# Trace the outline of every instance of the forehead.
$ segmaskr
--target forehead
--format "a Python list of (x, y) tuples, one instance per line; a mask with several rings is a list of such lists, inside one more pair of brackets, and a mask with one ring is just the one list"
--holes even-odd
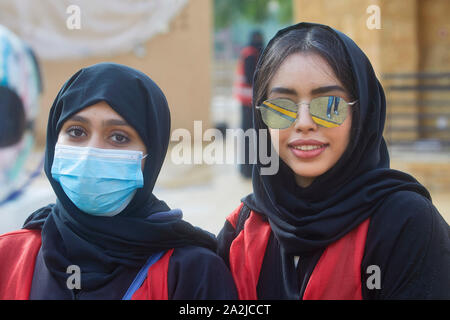
[(100, 120), (104, 120), (113, 118), (117, 119), (124, 120), (123, 117), (118, 114), (114, 109), (109, 106), (107, 102), (103, 101), (102, 101), (87, 107), (74, 114), (71, 118), (75, 116), (81, 116), (89, 118), (91, 121)]
[(299, 92), (305, 93), (315, 88), (325, 86), (336, 85), (343, 86), (337, 78), (327, 61), (319, 55), (314, 53), (295, 53), (288, 56), (282, 63), (271, 80), (269, 85), (269, 89), (277, 86), (281, 87), (292, 88)]

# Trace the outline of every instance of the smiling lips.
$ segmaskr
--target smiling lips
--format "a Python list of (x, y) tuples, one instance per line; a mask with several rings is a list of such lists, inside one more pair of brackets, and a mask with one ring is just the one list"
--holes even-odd
[(326, 148), (329, 144), (325, 143), (315, 140), (306, 140), (298, 139), (288, 144), (288, 146), (296, 157), (303, 159), (308, 159), (316, 157), (322, 153)]

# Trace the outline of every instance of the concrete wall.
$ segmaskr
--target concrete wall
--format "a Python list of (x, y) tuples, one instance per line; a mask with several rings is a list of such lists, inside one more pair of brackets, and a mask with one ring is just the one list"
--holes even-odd
[[(320, 0), (313, 1), (304, 0), (294, 0), (294, 17), (297, 22), (304, 21), (321, 23), (334, 27), (350, 36), (363, 50), (368, 56), (377, 72), (415, 72), (419, 70), (440, 71), (444, 68), (450, 69), (450, 20), (447, 16), (450, 12), (450, 1), (446, 0)], [(369, 29), (366, 23), (371, 14), (366, 11), (370, 5), (377, 5), (380, 9), (381, 29)]]
[[(446, 0), (426, 0), (418, 2), (419, 8), (418, 12), (419, 36), (418, 38), (420, 54), (419, 69), (424, 71), (433, 72), (450, 72), (450, 20), (448, 16), (450, 13), (450, 1)], [(422, 108), (420, 112), (428, 116), (438, 113), (442, 115), (437, 118), (433, 117), (424, 118), (421, 124), (432, 126), (446, 124), (450, 127), (450, 115), (444, 116), (448, 112), (441, 105), (430, 105), (425, 108)], [(422, 92), (420, 96), (422, 101), (435, 100), (446, 101), (450, 101), (450, 90), (437, 90), (429, 92)], [(438, 138), (448, 140), (450, 139), (450, 131), (440, 131), (442, 132), (424, 133), (424, 137)], [(450, 78), (447, 79), (429, 80), (423, 84), (431, 85), (450, 86)]]
[(157, 35), (145, 44), (146, 55), (140, 59), (133, 53), (109, 57), (93, 58), (77, 60), (49, 61), (41, 61), (44, 80), (45, 92), (42, 98), (41, 112), (37, 122), (37, 141), (41, 146), (45, 144), (46, 127), (49, 110), (56, 95), (63, 83), (73, 74), (81, 68), (104, 61), (109, 61), (124, 64), (139, 69), (151, 77), (162, 89), (166, 95), (171, 109), (172, 121), (172, 130), (179, 128), (185, 128), (192, 130), (194, 120), (202, 120), (204, 129), (209, 126), (210, 119), (212, 48), (211, 36), (212, 32), (212, 0), (191, 0), (184, 9), (174, 20), (171, 24), (169, 33)]
[(302, 0), (293, 0), (294, 6), (294, 22), (313, 22), (328, 25), (341, 31), (354, 40), (363, 50), (369, 58), (377, 72), (380, 70), (379, 64), (380, 64), (379, 46), (380, 36), (380, 30), (369, 30), (366, 26), (366, 22), (369, 15), (366, 12), (366, 8), (372, 4), (378, 4), (380, 1), (366, 0), (318, 0), (314, 1)]
[[(439, 111), (429, 107), (424, 108), (417, 105), (417, 101), (430, 98), (439, 99), (448, 99), (448, 93), (440, 92), (438, 97), (436, 92), (424, 93), (413, 91), (398, 91), (388, 90), (392, 86), (416, 86), (419, 82), (414, 78), (393, 79), (382, 78), (382, 74), (429, 72), (448, 72), (450, 68), (450, 20), (447, 16), (450, 12), (450, 1), (446, 0), (320, 0), (313, 1), (305, 0), (294, 0), (295, 20), (299, 22), (303, 21), (316, 22), (329, 25), (349, 35), (367, 55), (371, 61), (377, 75), (384, 87), (388, 103), (387, 114), (387, 125), (416, 128), (422, 120), (419, 115), (427, 113), (435, 113)], [(411, 130), (403, 132), (387, 132), (387, 139), (409, 141), (430, 137), (418, 131)], [(371, 29), (367, 27), (367, 22), (371, 15), (367, 10), (372, 5), (376, 5), (380, 10), (381, 29)], [(436, 122), (436, 118), (431, 118), (432, 124)], [(399, 116), (406, 113), (407, 117)]]
[(418, 33), (419, 31), (418, 37), (420, 53), (420, 69), (425, 70), (436, 72), (442, 71), (450, 69), (450, 20), (449, 16), (450, 12), (450, 1), (446, 0), (423, 0), (418, 2)]

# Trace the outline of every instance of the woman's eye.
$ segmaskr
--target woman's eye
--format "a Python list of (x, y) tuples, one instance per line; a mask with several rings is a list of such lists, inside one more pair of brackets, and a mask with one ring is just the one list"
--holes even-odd
[(85, 131), (80, 127), (72, 127), (68, 129), (67, 132), (68, 135), (75, 138), (79, 138), (86, 135)]
[(115, 133), (111, 135), (112, 142), (120, 144), (127, 143), (129, 140), (129, 138), (122, 134)]

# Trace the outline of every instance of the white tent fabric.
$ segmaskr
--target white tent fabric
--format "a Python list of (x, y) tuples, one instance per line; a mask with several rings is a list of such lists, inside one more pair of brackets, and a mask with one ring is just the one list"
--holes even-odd
[(167, 32), (171, 21), (183, 8), (189, 0), (38, 0), (1, 0), (0, 5), (0, 23), (16, 33), (32, 47), (41, 59), (61, 59), (113, 55), (130, 52), (159, 33)]

